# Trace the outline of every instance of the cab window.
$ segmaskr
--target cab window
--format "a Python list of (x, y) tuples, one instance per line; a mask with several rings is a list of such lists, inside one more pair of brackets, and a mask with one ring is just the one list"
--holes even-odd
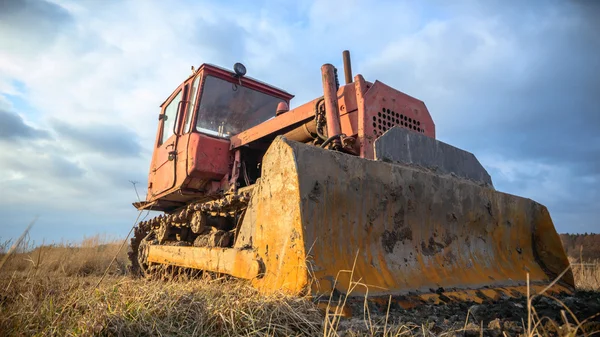
[(284, 100), (259, 91), (246, 87), (212, 76), (207, 76), (203, 85), (198, 111), (198, 116), (196, 126), (196, 130), (203, 133), (215, 136), (226, 138), (239, 133), (274, 117), (277, 105)]
[(164, 110), (163, 123), (161, 135), (162, 135), (160, 141), (158, 145), (162, 145), (165, 141), (175, 133), (174, 129), (177, 118), (177, 111), (179, 106), (179, 102), (181, 101), (183, 91), (180, 90), (173, 100), (168, 104)]
[(189, 132), (191, 128), (191, 118), (194, 114), (196, 110), (195, 109), (195, 104), (197, 93), (198, 88), (201, 77), (202, 76), (197, 76), (193, 82), (190, 94), (190, 102), (189, 104), (185, 122), (184, 127), (185, 133)]

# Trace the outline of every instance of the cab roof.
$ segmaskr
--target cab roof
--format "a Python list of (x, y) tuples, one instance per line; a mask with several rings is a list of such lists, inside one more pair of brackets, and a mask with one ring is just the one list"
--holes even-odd
[[(295, 96), (282, 89), (248, 76), (241, 76), (241, 85), (283, 99), (289, 104), (289, 101)], [(182, 83), (186, 82), (197, 75), (199, 71), (204, 71), (206, 75), (211, 75), (226, 79), (228, 78), (235, 78), (236, 74), (228, 69), (215, 65), (207, 63), (203, 63), (199, 68), (184, 81)], [(161, 103), (161, 107), (176, 93), (181, 85), (180, 85)]]

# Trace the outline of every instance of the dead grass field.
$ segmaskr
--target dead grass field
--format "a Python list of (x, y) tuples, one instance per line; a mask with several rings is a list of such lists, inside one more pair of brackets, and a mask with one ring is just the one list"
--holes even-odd
[[(588, 335), (594, 330), (600, 329), (600, 323), (578, 325), (570, 316), (568, 309), (557, 306), (556, 315), (551, 321), (532, 314), (533, 322), (528, 332), (526, 319), (521, 322), (504, 322), (502, 317), (482, 324), (474, 316), (477, 305), (460, 307), (458, 318), (445, 324), (437, 324), (426, 316), (441, 315), (438, 309), (433, 308), (425, 314), (419, 313), (405, 316), (397, 312), (387, 315), (370, 315), (348, 319), (324, 314), (310, 299), (291, 297), (282, 294), (266, 297), (260, 295), (244, 282), (205, 277), (199, 279), (171, 281), (153, 281), (134, 279), (127, 275), (126, 247), (118, 253), (121, 242), (94, 237), (77, 244), (62, 244), (32, 249), (23, 243), (19, 251), (10, 257), (0, 271), (0, 336), (30, 336), (34, 335), (77, 336), (83, 335), (124, 336), (350, 336), (489, 336), (497, 337), (513, 335), (536, 336), (563, 336)], [(600, 263), (589, 265), (574, 265), (577, 287), (583, 290), (600, 291)], [(600, 301), (599, 294), (587, 292), (585, 298)], [(8, 246), (0, 244), (0, 254), (6, 253)], [(106, 270), (109, 274), (99, 283)], [(515, 308), (523, 308), (523, 300)], [(111, 260), (116, 256), (115, 262), (109, 267)]]
[(571, 261), (573, 271), (575, 278), (576, 285), (578, 289), (595, 291), (600, 292), (600, 259), (598, 260), (582, 264), (578, 263), (575, 259), (570, 259)]
[[(125, 275), (127, 271), (127, 251), (126, 247), (119, 251), (121, 241), (107, 238), (98, 235), (93, 237), (85, 238), (79, 243), (63, 243), (34, 247), (26, 240), (21, 243), (16, 253), (8, 260), (3, 268), (3, 273), (17, 272), (21, 275), (31, 276), (38, 275), (75, 276), (96, 275), (105, 271), (109, 266), (112, 259), (116, 256), (115, 261), (108, 271), (112, 275)], [(10, 242), (0, 243), (0, 253), (8, 252)]]

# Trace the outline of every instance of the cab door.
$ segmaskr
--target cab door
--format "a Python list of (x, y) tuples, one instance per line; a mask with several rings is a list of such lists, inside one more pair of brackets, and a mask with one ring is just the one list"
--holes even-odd
[(185, 108), (185, 104), (187, 92), (187, 85), (183, 85), (173, 93), (169, 99), (163, 106), (162, 112), (159, 116), (160, 121), (159, 123), (160, 127), (152, 170), (153, 175), (152, 184), (153, 195), (157, 195), (174, 187), (176, 180), (176, 171), (177, 155), (179, 143), (179, 137), (181, 125), (181, 116)]

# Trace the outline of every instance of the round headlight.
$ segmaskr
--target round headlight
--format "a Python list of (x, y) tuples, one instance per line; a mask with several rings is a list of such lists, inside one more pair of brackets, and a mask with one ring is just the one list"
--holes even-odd
[(246, 73), (246, 68), (243, 64), (239, 63), (235, 63), (233, 69), (234, 67), (234, 72), (235, 72), (237, 76), (244, 76)]

